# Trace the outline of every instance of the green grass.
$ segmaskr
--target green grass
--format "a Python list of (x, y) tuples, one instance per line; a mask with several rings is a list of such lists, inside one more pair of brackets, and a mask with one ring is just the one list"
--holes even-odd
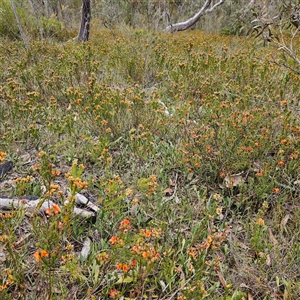
[[(59, 206), (60, 212), (53, 210), (47, 215), (28, 214), (22, 209), (2, 213), (0, 227), (0, 250), (5, 256), (1, 262), (0, 283), (0, 299), (73, 299), (74, 295), (79, 299), (191, 299), (246, 299), (251, 296), (255, 299), (299, 299), (300, 293), (299, 262), (300, 258), (299, 237), (300, 197), (299, 132), (299, 76), (268, 62), (271, 57), (280, 58), (272, 48), (254, 46), (253, 41), (215, 35), (206, 35), (199, 31), (170, 35), (148, 33), (143, 31), (122, 32), (106, 30), (96, 33), (91, 41), (84, 43), (50, 44), (34, 42), (28, 54), (16, 41), (7, 46), (11, 54), (0, 47), (1, 72), (0, 77), (0, 129), (2, 160), (12, 160), (16, 168), (1, 182), (1, 193), (14, 196), (35, 195), (46, 201), (51, 200)], [(102, 207), (95, 223), (71, 215), (75, 192), (82, 192)], [(93, 242), (87, 259), (78, 256), (86, 236)], [(68, 189), (70, 205), (64, 205)]]

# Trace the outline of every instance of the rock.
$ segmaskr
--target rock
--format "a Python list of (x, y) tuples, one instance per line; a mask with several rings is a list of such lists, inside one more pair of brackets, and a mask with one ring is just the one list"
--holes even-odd
[(5, 162), (1, 164), (0, 165), (0, 181), (2, 177), (11, 170), (12, 170), (13, 166), (13, 162), (12, 161), (9, 161)]

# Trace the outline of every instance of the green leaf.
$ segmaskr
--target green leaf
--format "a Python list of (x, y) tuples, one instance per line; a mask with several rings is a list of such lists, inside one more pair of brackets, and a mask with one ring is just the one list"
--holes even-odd
[(119, 279), (116, 283), (116, 284), (129, 283), (133, 282), (133, 277), (125, 276), (120, 277)]

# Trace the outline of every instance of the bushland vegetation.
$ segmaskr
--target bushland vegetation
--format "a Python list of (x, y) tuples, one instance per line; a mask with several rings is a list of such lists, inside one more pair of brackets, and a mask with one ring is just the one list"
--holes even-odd
[[(168, 17), (175, 21), (187, 18), (195, 9), (196, 1), (107, 1), (94, 2), (90, 41), (83, 43), (72, 41), (78, 32), (80, 20), (80, 1), (48, 1), (47, 9), (39, 1), (16, 2), (19, 18), (29, 42), (29, 50), (24, 47), (9, 1), (4, 0), (0, 9), (1, 19), (7, 26), (0, 26), (1, 39), (0, 56), (0, 163), (13, 162), (14, 168), (0, 178), (0, 199), (9, 196), (20, 201), (21, 205), (8, 210), (0, 209), (0, 299), (300, 299), (299, 259), (300, 177), (300, 161), (299, 48), (298, 28), (285, 19), (266, 25), (258, 10), (252, 10), (254, 18), (242, 23), (232, 16), (241, 10), (245, 2), (235, 0), (236, 10), (228, 4), (202, 19), (194, 30), (172, 34), (163, 33)], [(99, 208), (96, 217), (88, 218), (72, 214), (77, 194), (83, 195)], [(43, 203), (55, 203), (42, 213), (27, 210), (28, 196), (36, 196)], [(273, 18), (276, 6), (265, 8)], [(250, 30), (252, 36), (244, 36)]]

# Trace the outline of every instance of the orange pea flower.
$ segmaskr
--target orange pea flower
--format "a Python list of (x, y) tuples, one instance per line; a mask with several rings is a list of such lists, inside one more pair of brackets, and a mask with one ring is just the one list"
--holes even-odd
[(113, 245), (117, 242), (118, 238), (117, 236), (114, 236), (110, 238), (109, 242)]
[(109, 241), (111, 244), (112, 245), (123, 245), (123, 243), (124, 243), (122, 239), (121, 239), (116, 236), (112, 236), (114, 237), (111, 237)]
[(43, 257), (48, 257), (49, 255), (49, 253), (45, 250), (41, 250), (40, 252), (40, 256)]
[(40, 258), (44, 257), (48, 257), (49, 255), (49, 253), (45, 250), (41, 249), (43, 250), (36, 251), (33, 255), (37, 262), (39, 263), (43, 260)]
[(109, 293), (110, 298), (115, 299), (118, 295), (120, 292), (116, 290), (112, 289), (111, 291), (110, 289), (110, 295)]
[(53, 204), (51, 208), (47, 208), (45, 212), (46, 214), (50, 216), (54, 214), (57, 214), (61, 212), (61, 210), (59, 206), (55, 204)]
[(130, 221), (127, 219), (123, 219), (125, 220), (121, 221), (119, 228), (119, 230), (121, 230), (125, 232), (128, 232), (131, 228)]
[(52, 206), (52, 208), (54, 212), (54, 214), (57, 214), (61, 212), (61, 210), (59, 206), (55, 204)]
[(36, 251), (33, 255), (37, 262), (40, 263), (41, 261), (41, 259), (39, 251)]
[(130, 266), (126, 264), (123, 264), (122, 269), (126, 274), (130, 269)]

